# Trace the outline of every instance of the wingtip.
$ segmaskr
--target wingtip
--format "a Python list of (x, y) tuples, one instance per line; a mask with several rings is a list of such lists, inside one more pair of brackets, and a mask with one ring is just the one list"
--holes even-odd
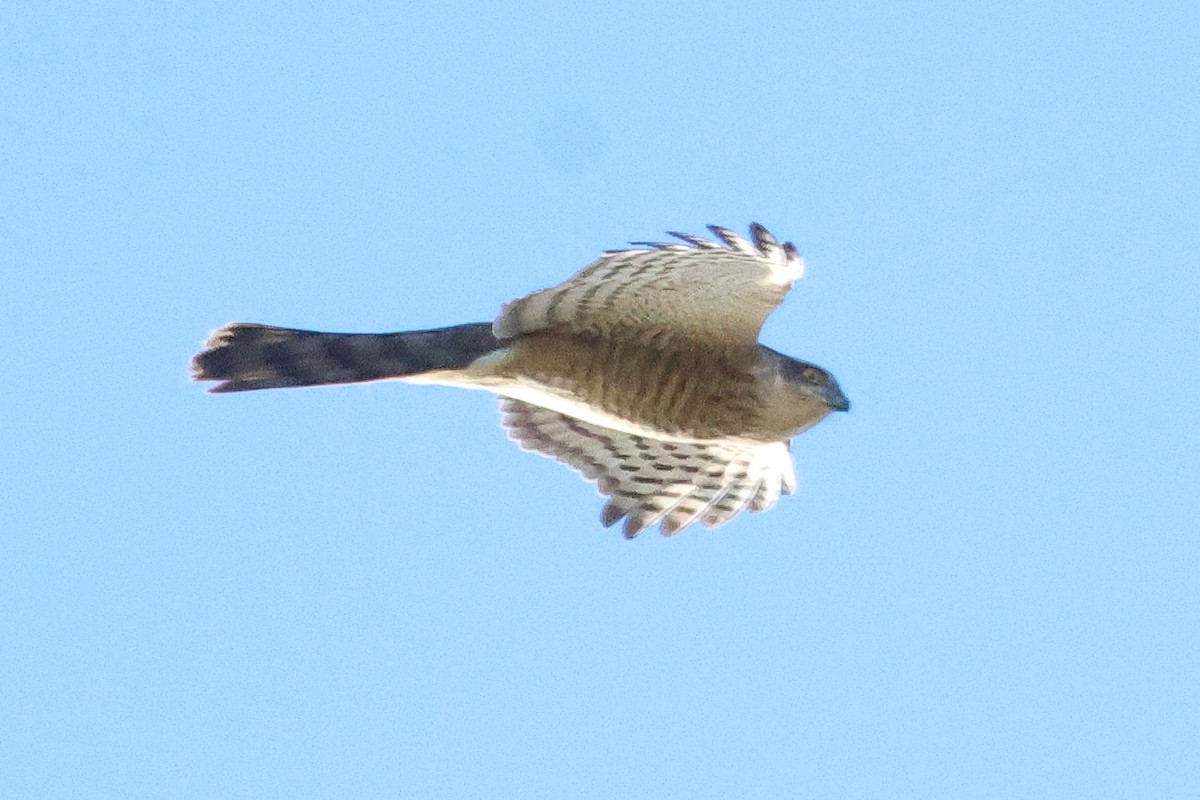
[(631, 540), (637, 537), (644, 529), (645, 525), (640, 518), (631, 515), (626, 519), (622, 532), (625, 539)]
[(765, 254), (776, 248), (780, 247), (780, 244), (774, 235), (764, 226), (757, 222), (752, 222), (750, 226), (750, 231), (753, 242), (758, 249)]
[(600, 521), (605, 528), (611, 527), (618, 521), (625, 516), (627, 512), (619, 508), (612, 500), (605, 504), (601, 510)]
[(660, 526), (660, 531), (663, 537), (673, 537), (687, 527), (691, 520), (679, 519), (670, 516), (662, 522)]
[(710, 224), (707, 227), (709, 231), (728, 246), (732, 247), (736, 247), (741, 237), (732, 231), (719, 225)]

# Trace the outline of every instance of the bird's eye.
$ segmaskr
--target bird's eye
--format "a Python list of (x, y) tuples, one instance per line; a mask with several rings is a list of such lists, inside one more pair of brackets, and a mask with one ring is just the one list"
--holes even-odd
[(823, 381), (820, 370), (810, 368), (805, 370), (803, 374), (803, 380), (807, 383), (813, 385), (820, 385)]

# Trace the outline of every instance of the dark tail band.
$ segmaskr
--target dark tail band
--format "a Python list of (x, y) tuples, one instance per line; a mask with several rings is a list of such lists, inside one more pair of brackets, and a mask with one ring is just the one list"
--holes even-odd
[(317, 332), (245, 323), (231, 323), (211, 333), (204, 350), (193, 358), (191, 367), (193, 380), (222, 382), (209, 390), (213, 392), (231, 392), (273, 388), (353, 383), (408, 376), (435, 370), (460, 369), (499, 346), (489, 323), (468, 324), (433, 330), (378, 334), (350, 334)]

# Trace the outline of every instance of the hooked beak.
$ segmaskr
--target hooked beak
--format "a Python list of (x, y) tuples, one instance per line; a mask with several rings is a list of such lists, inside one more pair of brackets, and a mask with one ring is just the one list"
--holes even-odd
[(836, 411), (848, 411), (851, 403), (836, 384), (831, 384), (827, 388), (824, 399), (829, 408)]

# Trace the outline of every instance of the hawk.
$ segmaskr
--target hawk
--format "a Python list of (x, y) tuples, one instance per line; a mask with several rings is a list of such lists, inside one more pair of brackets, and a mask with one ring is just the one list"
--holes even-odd
[(213, 332), (191, 365), (194, 380), (219, 381), (212, 393), (388, 380), (486, 390), (500, 396), (503, 425), (520, 447), (556, 459), (582, 474), (609, 498), (600, 515), (605, 527), (624, 519), (623, 530), (628, 539), (657, 524), (668, 537), (696, 522), (713, 528), (746, 510), (765, 511), (796, 488), (789, 441), (834, 411), (847, 411), (849, 402), (829, 372), (766, 347), (756, 341), (763, 323), (803, 273), (804, 264), (795, 247), (753, 223), (748, 239), (718, 226), (708, 226), (716, 240), (671, 232), (674, 243), (635, 242), (632, 248), (610, 251), (563, 283), (506, 304), (495, 321), (428, 330), (377, 334), (319, 332), (233, 322)]

